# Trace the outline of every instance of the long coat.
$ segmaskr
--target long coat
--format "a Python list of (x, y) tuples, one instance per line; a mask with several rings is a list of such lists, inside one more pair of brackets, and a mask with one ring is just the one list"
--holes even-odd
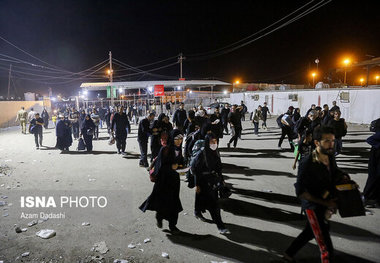
[(172, 164), (178, 163), (175, 156), (175, 151), (173, 146), (166, 146), (162, 147), (156, 161), (155, 166), (156, 181), (153, 187), (153, 190), (151, 194), (142, 204), (139, 209), (143, 211), (150, 210), (158, 212), (164, 219), (169, 220), (169, 219), (173, 213), (178, 213), (183, 210), (181, 202), (179, 197), (180, 187), (180, 180), (179, 175), (176, 171), (172, 169)]
[(70, 147), (72, 144), (72, 136), (71, 132), (70, 121), (66, 120), (59, 120), (56, 127), (57, 145), (55, 146), (61, 150), (63, 150), (66, 148)]

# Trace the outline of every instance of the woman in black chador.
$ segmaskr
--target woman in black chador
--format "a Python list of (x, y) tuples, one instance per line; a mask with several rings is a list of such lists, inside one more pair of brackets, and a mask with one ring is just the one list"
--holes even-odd
[(225, 226), (223, 222), (222, 223), (220, 208), (218, 202), (219, 199), (218, 194), (218, 190), (220, 186), (224, 185), (224, 180), (222, 174), (222, 165), (219, 153), (217, 149), (218, 146), (217, 141), (217, 137), (212, 133), (208, 133), (205, 137), (205, 143), (204, 150), (196, 156), (191, 168), (195, 176), (196, 193), (195, 200), (195, 217), (203, 221), (206, 221), (202, 214), (206, 210), (208, 210), (213, 220), (216, 224), (220, 234), (229, 234), (230, 232)]
[(179, 175), (175, 170), (183, 163), (183, 159), (181, 151), (183, 136), (178, 129), (173, 130), (166, 146), (163, 146), (160, 151), (154, 165), (154, 171), (152, 175), (156, 178), (152, 193), (139, 208), (144, 212), (148, 210), (156, 211), (157, 227), (162, 228), (162, 220), (164, 219), (169, 221), (169, 230), (174, 234), (181, 232), (176, 226), (178, 219), (178, 214), (183, 210), (179, 196), (180, 188), (180, 180)]
[(93, 144), (92, 144), (94, 132), (95, 130), (95, 125), (90, 115), (86, 115), (85, 119), (83, 123), (81, 131), (81, 135), (82, 135), (86, 146), (87, 152), (91, 152), (93, 148)]
[(151, 161), (152, 163), (153, 159), (157, 157), (161, 147), (160, 139), (161, 137), (163, 122), (163, 117), (165, 117), (165, 113), (161, 113), (158, 118), (158, 119), (153, 122), (151, 140)]
[(71, 124), (69, 120), (64, 118), (64, 116), (60, 116), (60, 120), (58, 122), (56, 126), (56, 133), (57, 139), (56, 148), (58, 148), (62, 151), (69, 151), (69, 147), (73, 144), (72, 143)]

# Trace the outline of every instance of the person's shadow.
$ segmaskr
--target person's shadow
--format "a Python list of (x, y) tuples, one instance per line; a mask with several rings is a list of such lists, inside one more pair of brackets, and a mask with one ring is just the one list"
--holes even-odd
[[(306, 218), (299, 213), (292, 212), (278, 208), (268, 207), (241, 200), (230, 198), (226, 199), (220, 201), (220, 206), (224, 211), (229, 212), (237, 216), (241, 216), (255, 218), (271, 222), (275, 222), (294, 227), (299, 229), (303, 229), (306, 223)], [(334, 221), (330, 221), (330, 232), (340, 237), (348, 238), (352, 240), (368, 240), (370, 239), (374, 242), (380, 242), (380, 236), (367, 230), (346, 224)]]
[(227, 240), (210, 235), (201, 235), (193, 234), (185, 232), (182, 232), (178, 235), (172, 235), (168, 234), (167, 236), (170, 241), (176, 244), (196, 249), (197, 250), (213, 254), (219, 257), (231, 259), (235, 261), (244, 262), (281, 262), (279, 256), (262, 250), (254, 250)]
[[(227, 226), (231, 232), (231, 234), (225, 236), (230, 240), (238, 243), (245, 244), (250, 244), (264, 249), (274, 254), (283, 254), (286, 249), (288, 248), (295, 238), (278, 232), (268, 231), (263, 231), (261, 230), (233, 224), (227, 224)], [(296, 258), (298, 262), (320, 262), (319, 250), (318, 246), (309, 242), (298, 252)], [(357, 262), (371, 262), (371, 261), (342, 252), (335, 250), (335, 261), (338, 262), (356, 263)]]

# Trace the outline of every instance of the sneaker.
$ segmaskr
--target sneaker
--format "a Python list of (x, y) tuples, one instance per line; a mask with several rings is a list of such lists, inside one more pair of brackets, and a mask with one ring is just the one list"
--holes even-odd
[(39, 150), (39, 147), (37, 145), (36, 150)]
[(219, 229), (219, 233), (223, 235), (230, 234), (232, 233), (227, 229), (225, 228), (223, 229)]
[(229, 150), (230, 148), (230, 143), (227, 143), (227, 146)]
[(119, 150), (118, 149), (117, 154), (121, 154), (121, 151)]
[(125, 155), (128, 154), (124, 151), (121, 152), (122, 155)]

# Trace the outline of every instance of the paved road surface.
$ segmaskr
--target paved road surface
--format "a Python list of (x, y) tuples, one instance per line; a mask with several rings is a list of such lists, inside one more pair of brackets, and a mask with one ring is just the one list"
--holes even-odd
[[(10, 262), (88, 262), (103, 257), (103, 262), (111, 262), (115, 259), (127, 259), (131, 262), (281, 262), (280, 256), (294, 238), (299, 234), (305, 223), (305, 219), (301, 218), (299, 203), (294, 194), (295, 173), (292, 169), (293, 153), (277, 149), (279, 132), (274, 119), (269, 119), (269, 130), (261, 131), (260, 137), (254, 136), (252, 124), (244, 122), (243, 141), (239, 141), (237, 150), (226, 150), (227, 136), (221, 140), (220, 147), (226, 181), (231, 185), (233, 193), (231, 198), (222, 202), (222, 217), (233, 234), (226, 236), (220, 235), (215, 225), (198, 221), (193, 217), (194, 190), (188, 188), (183, 181), (181, 188), (181, 198), (184, 210), (180, 215), (178, 226), (184, 233), (178, 237), (168, 234), (166, 222), (162, 231), (156, 227), (153, 212), (142, 213), (137, 208), (151, 192), (152, 186), (146, 171), (138, 166), (138, 145), (136, 141), (137, 130), (135, 125), (127, 143), (128, 156), (124, 158), (116, 154), (115, 146), (108, 146), (105, 129), (101, 130), (101, 139), (94, 142), (94, 152), (90, 154), (75, 152), (76, 142), (69, 153), (63, 154), (53, 148), (55, 144), (55, 130), (49, 129), (44, 131), (44, 143), (47, 147), (35, 151), (33, 135), (21, 135), (18, 129), (9, 129), (0, 131), (0, 161), (5, 174), (0, 177), (0, 200), (8, 203), (0, 208), (0, 261)], [(373, 215), (343, 219), (336, 215), (332, 218), (331, 231), (334, 245), (337, 252), (338, 262), (380, 262), (380, 234), (378, 209), (372, 209)], [(348, 133), (343, 142), (343, 154), (338, 157), (338, 165), (346, 170), (363, 189), (366, 180), (369, 147), (364, 141), (370, 134), (367, 127), (350, 124)], [(106, 197), (108, 202), (105, 208), (91, 208), (84, 202), (85, 208), (60, 207), (60, 196), (77, 197), (96, 197), (102, 206), (100, 196)], [(36, 208), (21, 207), (21, 196), (51, 196), (59, 207)], [(314, 241), (297, 254), (298, 262), (319, 262), (319, 251)], [(65, 214), (65, 218), (48, 220), (31, 227), (26, 225), (34, 219), (19, 217), (40, 212)], [(36, 232), (42, 229), (54, 229), (57, 235), (49, 240), (36, 237)], [(91, 250), (95, 243), (105, 240), (108, 250), (105, 254)], [(15, 233), (15, 224), (28, 231), (20, 233)], [(162, 252), (169, 253), (169, 259), (162, 258)], [(137, 245), (134, 249), (127, 248), (130, 243)], [(29, 256), (20, 258), (24, 252), (30, 252)], [(90, 226), (82, 226), (82, 222), (89, 222)], [(146, 237), (152, 241), (144, 244)], [(286, 140), (282, 146), (287, 146)]]

